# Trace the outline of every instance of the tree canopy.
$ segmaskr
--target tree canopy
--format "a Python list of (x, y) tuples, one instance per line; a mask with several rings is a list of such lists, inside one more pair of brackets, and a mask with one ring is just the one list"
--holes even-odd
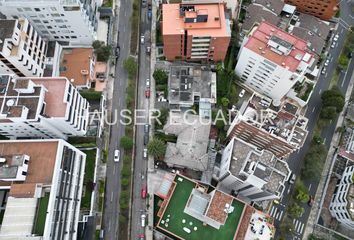
[(165, 142), (158, 138), (154, 137), (151, 141), (150, 140), (147, 146), (148, 153), (154, 157), (154, 158), (161, 159), (164, 157), (166, 150), (166, 146)]

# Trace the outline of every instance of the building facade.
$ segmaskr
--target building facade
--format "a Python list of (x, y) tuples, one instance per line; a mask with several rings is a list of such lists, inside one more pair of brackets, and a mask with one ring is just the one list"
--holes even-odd
[(336, 13), (339, 9), (339, 0), (306, 0), (308, 1), (300, 0), (285, 0), (285, 2), (296, 6), (298, 11), (312, 15), (317, 17), (323, 20), (330, 20)]
[(223, 3), (212, 3), (210, 4), (163, 4), (162, 9), (162, 33), (164, 45), (164, 53), (168, 61), (169, 60), (183, 60), (198, 61), (202, 60), (215, 62), (224, 60), (230, 40), (231, 34), (230, 20), (225, 17), (225, 9)]
[(282, 197), (286, 181), (289, 177), (291, 172), (286, 162), (278, 158), (268, 150), (261, 151), (255, 146), (237, 138), (233, 138), (224, 149), (219, 169), (217, 169), (218, 173), (217, 179), (222, 189), (226, 189), (252, 201), (260, 201), (274, 199), (278, 199)]
[(307, 49), (307, 42), (289, 34), (286, 32), (266, 22), (262, 22), (259, 26), (255, 26), (250, 32), (249, 35), (244, 38), (235, 71), (244, 85), (255, 91), (273, 99), (273, 104), (279, 106), (282, 99), (294, 85), (297, 82), (302, 80), (308, 68), (313, 64), (315, 60), (312, 54)]
[(13, 76), (4, 75), (0, 77), (0, 134), (12, 138), (61, 138), (65, 139), (69, 136), (82, 136), (86, 134), (88, 122), (89, 110), (89, 103), (79, 93), (77, 89), (70, 83), (68, 79), (62, 77), (50, 78), (17, 78)]
[(3, 217), (0, 223), (0, 239), (6, 240), (15, 239), (33, 240), (36, 239), (71, 240), (77, 238), (77, 232), (84, 175), (86, 155), (82, 152), (66, 142), (62, 140), (13, 140), (8, 141), (0, 141), (0, 179), (2, 183), (0, 187), (0, 194), (1, 210)]
[(0, 74), (15, 74), (23, 77), (42, 76), (44, 71), (44, 65), (46, 50), (47, 49), (46, 42), (30, 24), (28, 20), (24, 18), (12, 20), (0, 20)]
[(346, 168), (338, 185), (336, 186), (334, 194), (333, 194), (329, 209), (332, 216), (338, 220), (338, 221), (346, 227), (352, 230), (354, 229), (354, 166), (350, 166)]
[(90, 45), (96, 37), (97, 23), (97, 5), (96, 1), (76, 0), (47, 0), (43, 1), (31, 0), (14, 0), (10, 1), (4, 0), (0, 0), (0, 12), (5, 15), (9, 19), (13, 19), (19, 17), (26, 17), (43, 38), (47, 38), (49, 40), (66, 41), (73, 45)]

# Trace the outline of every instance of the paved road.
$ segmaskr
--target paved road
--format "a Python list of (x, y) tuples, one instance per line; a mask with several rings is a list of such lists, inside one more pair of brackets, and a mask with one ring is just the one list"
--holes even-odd
[(137, 121), (135, 149), (135, 160), (133, 184), (133, 198), (132, 205), (131, 228), (131, 239), (138, 239), (139, 234), (144, 233), (144, 230), (141, 226), (141, 215), (146, 213), (146, 200), (141, 199), (141, 190), (143, 186), (146, 186), (147, 160), (143, 158), (144, 140), (144, 124), (148, 123), (148, 117), (149, 101), (145, 96), (146, 84), (146, 80), (150, 75), (150, 56), (146, 52), (146, 47), (150, 45), (150, 31), (151, 27), (150, 22), (147, 18), (147, 7), (141, 7), (141, 14), (140, 33), (145, 36), (145, 44), (140, 44), (139, 59), (139, 77), (137, 87), (138, 87), (137, 104), (137, 109), (139, 109)]
[[(334, 49), (329, 48), (330, 61), (325, 74), (321, 75), (316, 85), (308, 105), (308, 109), (305, 116), (309, 119), (308, 127), (309, 135), (310, 137), (312, 133), (316, 123), (313, 119), (316, 119), (320, 112), (321, 102), (321, 95), (329, 86), (333, 74), (336, 68), (340, 52), (344, 45), (345, 35), (348, 31), (348, 23), (341, 20), (336, 33), (340, 34), (340, 38)], [(286, 207), (289, 202), (291, 196), (292, 186), (287, 183), (283, 198), (281, 200), (279, 205), (275, 205), (271, 208), (270, 213), (275, 219), (275, 225), (278, 229), (281, 221), (284, 216)], [(298, 176), (302, 165), (302, 161), (309, 146), (313, 138), (308, 137), (305, 142), (304, 147), (290, 156), (288, 161), (290, 169)], [(310, 212), (310, 207), (306, 204), (304, 204), (305, 212), (302, 217), (293, 221), (295, 228), (295, 237), (288, 237), (288, 239), (302, 239), (302, 235)], [(354, 68), (354, 62), (351, 63), (348, 69), (348, 75), (344, 72), (340, 74), (337, 86), (344, 94), (348, 86), (350, 78)], [(329, 147), (333, 135), (335, 130), (336, 121), (333, 121), (329, 126), (322, 130), (321, 136), (324, 140), (326, 146)], [(319, 182), (309, 181), (304, 183), (308, 188), (311, 195), (315, 195), (317, 188)]]
[[(118, 239), (117, 235), (118, 231), (119, 202), (120, 186), (120, 173), (123, 160), (118, 163), (113, 161), (115, 149), (119, 149), (120, 139), (124, 134), (124, 127), (120, 122), (120, 116), (119, 111), (125, 107), (125, 95), (127, 84), (127, 75), (125, 71), (122, 67), (122, 63), (129, 55), (130, 49), (129, 45), (130, 41), (130, 30), (131, 32), (129, 17), (131, 15), (132, 5), (131, 0), (120, 0), (118, 32), (119, 31), (118, 43), (120, 47), (120, 58), (116, 64), (115, 75), (112, 103), (112, 121), (117, 121), (117, 123), (111, 126), (111, 131), (108, 156), (106, 178), (105, 203), (103, 222), (103, 228), (105, 231), (105, 239), (110, 240)], [(123, 159), (124, 152), (121, 149), (121, 154), (120, 159)]]

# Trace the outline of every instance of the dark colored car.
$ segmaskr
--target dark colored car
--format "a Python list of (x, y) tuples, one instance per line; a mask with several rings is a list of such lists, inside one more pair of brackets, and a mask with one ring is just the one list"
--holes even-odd
[(149, 141), (149, 136), (150, 135), (146, 134), (144, 136), (144, 145), (147, 145)]
[(115, 53), (117, 60), (120, 56), (120, 46), (117, 46), (115, 52)]
[(150, 128), (149, 124), (145, 124), (144, 127), (144, 133), (147, 134), (149, 133), (149, 126)]

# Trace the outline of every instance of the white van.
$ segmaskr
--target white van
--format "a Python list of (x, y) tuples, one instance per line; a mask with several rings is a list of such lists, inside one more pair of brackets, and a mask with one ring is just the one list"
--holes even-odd
[(141, 216), (141, 226), (144, 227), (145, 227), (145, 220), (146, 216), (147, 215), (143, 214)]

